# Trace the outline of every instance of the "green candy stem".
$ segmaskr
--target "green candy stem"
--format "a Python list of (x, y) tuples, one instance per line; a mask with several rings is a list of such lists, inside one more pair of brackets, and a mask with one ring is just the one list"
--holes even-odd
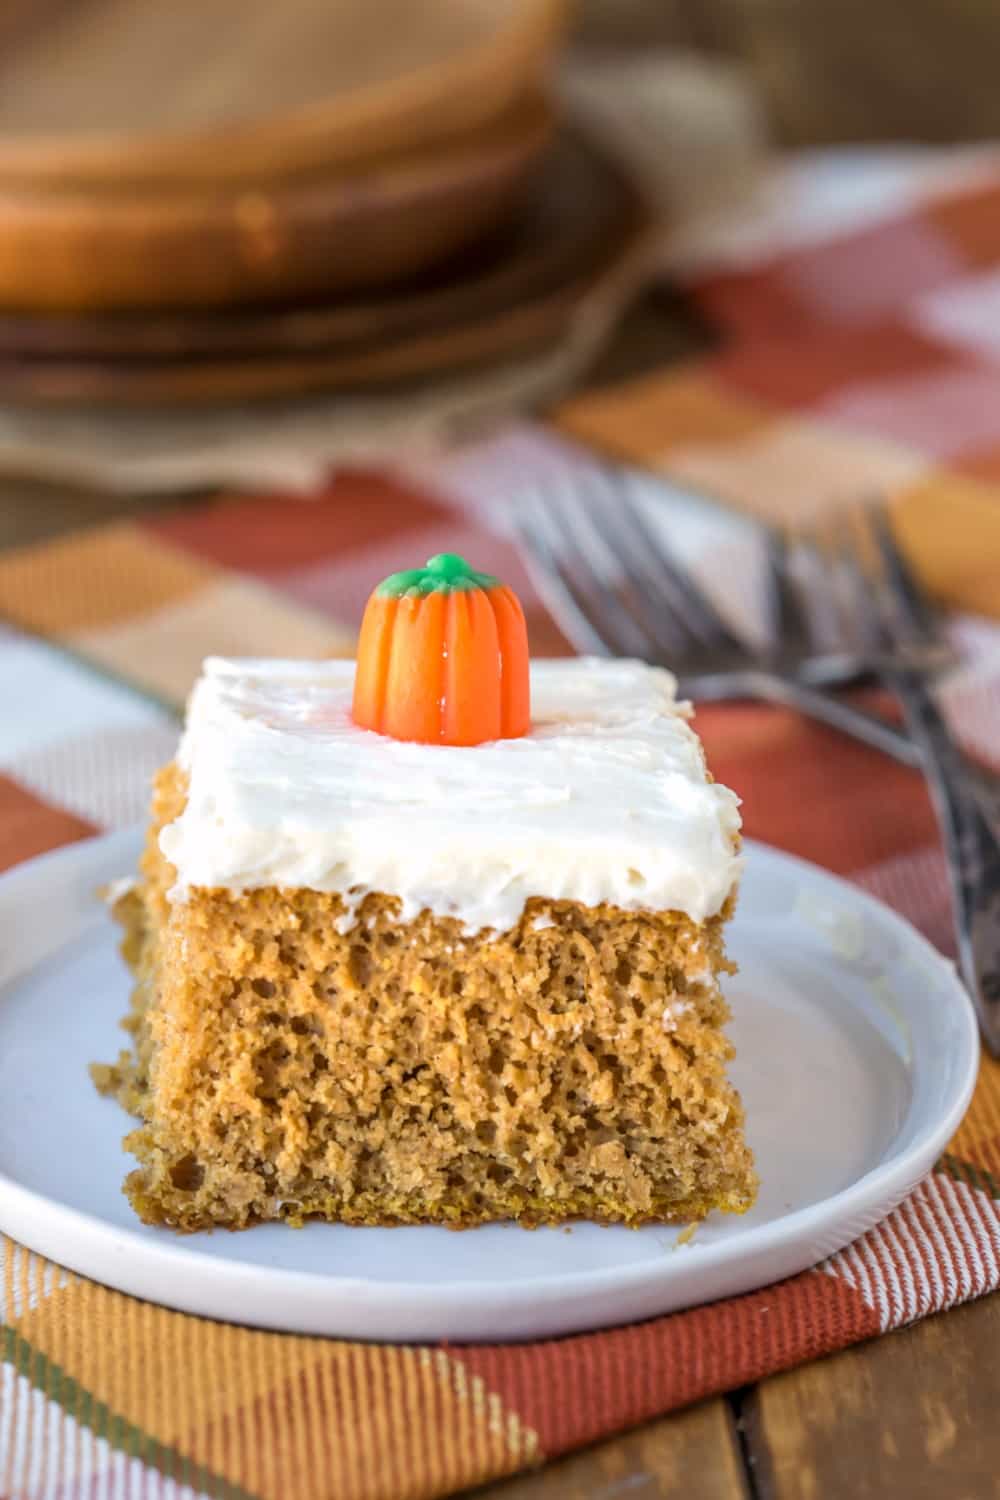
[(384, 597), (424, 596), (433, 592), (446, 593), (479, 589), (485, 590), (498, 586), (499, 580), (494, 576), (474, 570), (459, 554), (441, 553), (430, 558), (424, 567), (396, 572), (385, 579), (377, 586), (376, 593)]

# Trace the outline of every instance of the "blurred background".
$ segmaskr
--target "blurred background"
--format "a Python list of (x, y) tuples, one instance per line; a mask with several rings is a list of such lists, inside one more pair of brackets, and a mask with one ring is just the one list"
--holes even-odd
[(774, 141), (791, 145), (881, 140), (940, 141), (997, 137), (1000, 109), (990, 78), (1000, 14), (990, 0), (879, 0), (826, 4), (819, 0), (598, 0), (580, 0), (575, 36), (583, 46), (632, 48), (665, 47), (732, 60), (744, 70), (759, 94)]
[(280, 8), (234, 0), (9, 2), (0, 12), (0, 520), (3, 541), (26, 540), (160, 495), (267, 486), (308, 492), (344, 463), (368, 462), (403, 444), (424, 446), (711, 349), (726, 331), (694, 282), (801, 215), (827, 221), (827, 200), (900, 198), (895, 163), (918, 174), (998, 135), (1000, 107), (992, 67), (1000, 15), (990, 3), (896, 0), (830, 6), (775, 0), (378, 0), (291, 0)]

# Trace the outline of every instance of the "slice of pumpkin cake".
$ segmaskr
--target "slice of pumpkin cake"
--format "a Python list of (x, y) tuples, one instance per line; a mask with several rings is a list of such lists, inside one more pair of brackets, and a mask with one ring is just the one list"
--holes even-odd
[(512, 592), (450, 555), (385, 581), (370, 599), (354, 663), (208, 660), (193, 694), (177, 761), (159, 774), (140, 881), (118, 906), (134, 971), (133, 1048), (100, 1077), (143, 1122), (126, 1140), (140, 1162), (125, 1187), (141, 1218), (186, 1230), (312, 1216), (363, 1224), (430, 1223), (686, 1220), (750, 1205), (756, 1185), (739, 1099), (726, 1076), (723, 926), (732, 909), (739, 871), (737, 798), (708, 775), (701, 747), (668, 673), (633, 661), (528, 661), (523, 615)]

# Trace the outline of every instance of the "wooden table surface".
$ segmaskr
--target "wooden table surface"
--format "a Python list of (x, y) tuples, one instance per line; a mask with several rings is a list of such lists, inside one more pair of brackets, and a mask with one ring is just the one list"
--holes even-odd
[[(859, 1500), (886, 1496), (914, 1500), (1000, 1500), (1000, 1297), (999, 1293), (882, 1338), (677, 1413), (549, 1465), (539, 1471), (476, 1492), (490, 1500), (645, 1500), (683, 1496), (687, 1500)], [(164, 498), (120, 497), (0, 478), (0, 547), (15, 546), (164, 504)], [(669, 296), (657, 291), (640, 302), (592, 375), (593, 383), (605, 383), (692, 351), (703, 337)]]

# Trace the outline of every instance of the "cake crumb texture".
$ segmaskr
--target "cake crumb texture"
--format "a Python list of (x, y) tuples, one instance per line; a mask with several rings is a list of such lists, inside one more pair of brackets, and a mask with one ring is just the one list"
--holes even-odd
[(440, 1222), (458, 1227), (511, 1217), (529, 1226), (583, 1218), (629, 1223), (701, 1219), (711, 1208), (745, 1211), (757, 1190), (740, 1101), (724, 1070), (732, 1049), (721, 1028), (728, 1015), (717, 977), (728, 970), (721, 937), (728, 910), (698, 925), (683, 915), (531, 899), (515, 928), (467, 935), (457, 920), (425, 912), (403, 923), (392, 893), (365, 895), (350, 928), (341, 896), (306, 890), (193, 888), (182, 902), (167, 901), (175, 873), (159, 850), (157, 834), (185, 805), (184, 776), (172, 765), (159, 774), (140, 883), (115, 906), (125, 930), (123, 950), (136, 975), (128, 1048), (113, 1065), (94, 1065), (94, 1081), (142, 1120), (125, 1142), (140, 1162), (125, 1188), (142, 1219), (184, 1230), (318, 1217), (359, 1224)]

